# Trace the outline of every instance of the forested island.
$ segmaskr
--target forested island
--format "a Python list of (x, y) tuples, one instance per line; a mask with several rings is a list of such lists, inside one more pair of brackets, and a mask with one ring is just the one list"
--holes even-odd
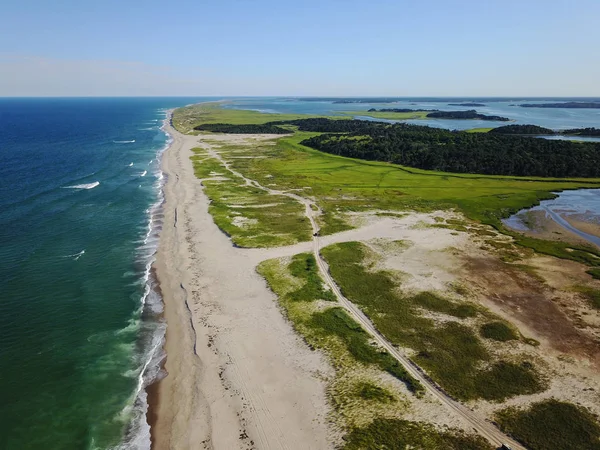
[(478, 113), (476, 110), (456, 111), (442, 111), (435, 109), (420, 109), (398, 108), (390, 108), (378, 109), (372, 108), (367, 111), (370, 112), (384, 112), (407, 113), (415, 112), (413, 113), (427, 112), (426, 118), (450, 119), (467, 120), (475, 119), (479, 120), (496, 121), (510, 121), (511, 119), (499, 116), (491, 116)]
[(521, 104), (517, 106), (528, 108), (575, 108), (573, 109), (579, 108), (600, 109), (600, 102), (562, 102), (560, 103), (555, 103), (533, 104)]
[(565, 140), (550, 140), (498, 132), (472, 133), (408, 124), (393, 124), (356, 120), (334, 120), (321, 118), (269, 122), (263, 125), (252, 125), (210, 124), (201, 125), (195, 129), (236, 133), (248, 133), (252, 130), (263, 129), (270, 133), (282, 134), (290, 132), (280, 126), (294, 125), (301, 131), (324, 133), (304, 140), (301, 144), (332, 154), (355, 158), (389, 162), (422, 169), (448, 172), (499, 175), (555, 177), (600, 177), (600, 143), (578, 143)]
[(554, 130), (534, 125), (508, 125), (500, 127), (494, 128), (488, 133), (497, 134), (522, 135), (558, 135), (571, 136), (594, 137), (600, 136), (600, 129), (594, 128), (593, 127), (576, 129)]
[(466, 102), (464, 103), (449, 103), (448, 106), (455, 106), (474, 107), (484, 107), (487, 105), (480, 103), (470, 102)]
[(468, 120), (473, 119), (491, 121), (510, 121), (511, 119), (499, 116), (493, 116), (481, 114), (474, 110), (469, 110), (465, 111), (441, 111), (429, 113), (427, 116), (429, 118), (452, 119), (464, 119)]
[(554, 130), (539, 126), (535, 125), (508, 125), (491, 129), (488, 133), (495, 134), (518, 135), (551, 135), (556, 134)]
[(595, 137), (600, 136), (600, 129), (591, 127), (586, 128), (576, 129), (571, 129), (561, 130), (560, 133), (564, 135), (576, 136)]

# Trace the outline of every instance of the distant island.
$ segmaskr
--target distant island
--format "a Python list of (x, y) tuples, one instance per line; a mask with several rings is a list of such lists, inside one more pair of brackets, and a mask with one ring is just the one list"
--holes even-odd
[(467, 102), (463, 103), (450, 103), (447, 105), (451, 106), (455, 106), (474, 107), (484, 107), (487, 105), (480, 103), (470, 102)]
[(367, 111), (370, 112), (387, 112), (402, 113), (423, 112), (435, 112), (440, 111), (437, 109), (421, 109), (415, 110), (417, 109), (403, 108), (384, 108), (380, 109), (372, 108)]
[(452, 119), (474, 119), (490, 121), (510, 121), (511, 119), (505, 117), (497, 116), (491, 116), (478, 113), (476, 110), (468, 110), (466, 111), (441, 111), (429, 113), (427, 116), (429, 118)]
[(399, 113), (420, 113), (427, 112), (425, 118), (452, 119), (465, 120), (469, 120), (473, 119), (489, 121), (510, 121), (511, 119), (499, 116), (491, 116), (478, 113), (476, 110), (458, 111), (441, 111), (436, 109), (426, 110), (421, 109), (395, 108), (378, 109), (372, 108), (368, 110), (368, 112)]
[(600, 109), (600, 102), (563, 102), (561, 103), (555, 103), (533, 104), (526, 104), (514, 105), (527, 108), (571, 108), (578, 109), (576, 108), (593, 109)]
[(509, 125), (495, 128), (494, 128), (487, 133), (496, 134), (531, 136), (543, 136), (554, 135), (592, 137), (596, 137), (600, 136), (600, 129), (591, 127), (587, 128), (569, 129), (555, 131), (551, 129), (534, 125)]
[(303, 101), (314, 102), (331, 102), (335, 104), (341, 104), (364, 103), (395, 103), (400, 101), (400, 98), (388, 97), (352, 98), (326, 97), (321, 98), (319, 97), (313, 97), (311, 98), (306, 98), (302, 99)]

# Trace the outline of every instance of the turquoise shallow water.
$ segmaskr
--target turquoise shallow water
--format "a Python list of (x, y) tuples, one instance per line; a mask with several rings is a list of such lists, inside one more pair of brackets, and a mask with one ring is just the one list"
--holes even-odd
[(153, 289), (149, 269), (161, 223), (159, 156), (168, 139), (160, 129), (166, 109), (198, 101), (197, 99), (0, 99), (0, 284), (3, 288), (0, 304), (0, 449), (78, 449), (115, 447), (126, 440), (128, 448), (146, 448), (148, 443), (143, 385), (155, 375), (161, 355), (162, 324), (160, 299)]
[[(161, 318), (161, 301), (149, 271), (161, 225), (161, 177), (158, 160), (168, 138), (160, 129), (166, 109), (204, 100), (196, 98), (148, 98), (144, 99), (0, 99), (0, 282), (3, 289), (0, 298), (0, 449), (93, 449), (120, 448), (147, 449), (149, 442), (144, 386), (156, 377), (161, 359), (161, 345), (165, 326)], [(600, 126), (600, 110), (524, 110), (509, 106), (492, 101), (483, 111), (553, 128), (588, 126)], [(405, 105), (349, 105), (291, 99), (242, 99), (232, 101), (227, 107), (277, 112), (328, 114), (351, 109)], [(406, 99), (407, 106), (458, 110), (443, 105), (456, 100)], [(472, 121), (443, 121), (442, 125), (452, 128), (454, 122), (476, 126)]]

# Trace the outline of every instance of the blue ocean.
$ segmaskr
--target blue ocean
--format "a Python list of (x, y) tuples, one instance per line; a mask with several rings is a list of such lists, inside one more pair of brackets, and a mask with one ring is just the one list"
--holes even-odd
[[(150, 444), (145, 387), (159, 376), (165, 325), (162, 316), (162, 301), (151, 268), (161, 226), (162, 178), (159, 159), (170, 138), (161, 130), (168, 109), (210, 99), (201, 98), (52, 98), (44, 99), (0, 99), (0, 326), (0, 449), (148, 449)], [(395, 107), (453, 109), (469, 109), (449, 106), (450, 99), (404, 99), (392, 104), (347, 104), (292, 98), (246, 98), (229, 101), (224, 107), (257, 110), (268, 113), (287, 112), (331, 115), (353, 110), (368, 117), (368, 108)], [(600, 126), (600, 110), (526, 109), (515, 107), (512, 99), (488, 99), (479, 112), (506, 116), (518, 122), (557, 128)], [(457, 129), (506, 124), (489, 122), (428, 120), (414, 123)]]
[(160, 156), (169, 139), (161, 129), (167, 109), (203, 100), (195, 98), (170, 98), (123, 99), (0, 99), (0, 286), (0, 449), (49, 449), (149, 448), (149, 432), (146, 418), (145, 385), (157, 376), (165, 325), (161, 317), (161, 301), (150, 271), (161, 223), (161, 187)]

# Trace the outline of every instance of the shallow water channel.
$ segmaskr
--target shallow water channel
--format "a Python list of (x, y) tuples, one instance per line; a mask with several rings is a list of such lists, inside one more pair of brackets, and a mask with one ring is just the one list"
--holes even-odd
[(540, 205), (522, 210), (508, 218), (503, 220), (504, 225), (518, 231), (535, 231), (530, 228), (525, 220), (527, 212), (538, 211), (544, 211), (547, 218), (551, 219), (566, 230), (577, 235), (600, 248), (600, 237), (586, 232), (578, 228), (573, 224), (565, 219), (571, 216), (577, 221), (600, 225), (600, 189), (580, 189), (560, 192), (555, 199), (541, 201)]

